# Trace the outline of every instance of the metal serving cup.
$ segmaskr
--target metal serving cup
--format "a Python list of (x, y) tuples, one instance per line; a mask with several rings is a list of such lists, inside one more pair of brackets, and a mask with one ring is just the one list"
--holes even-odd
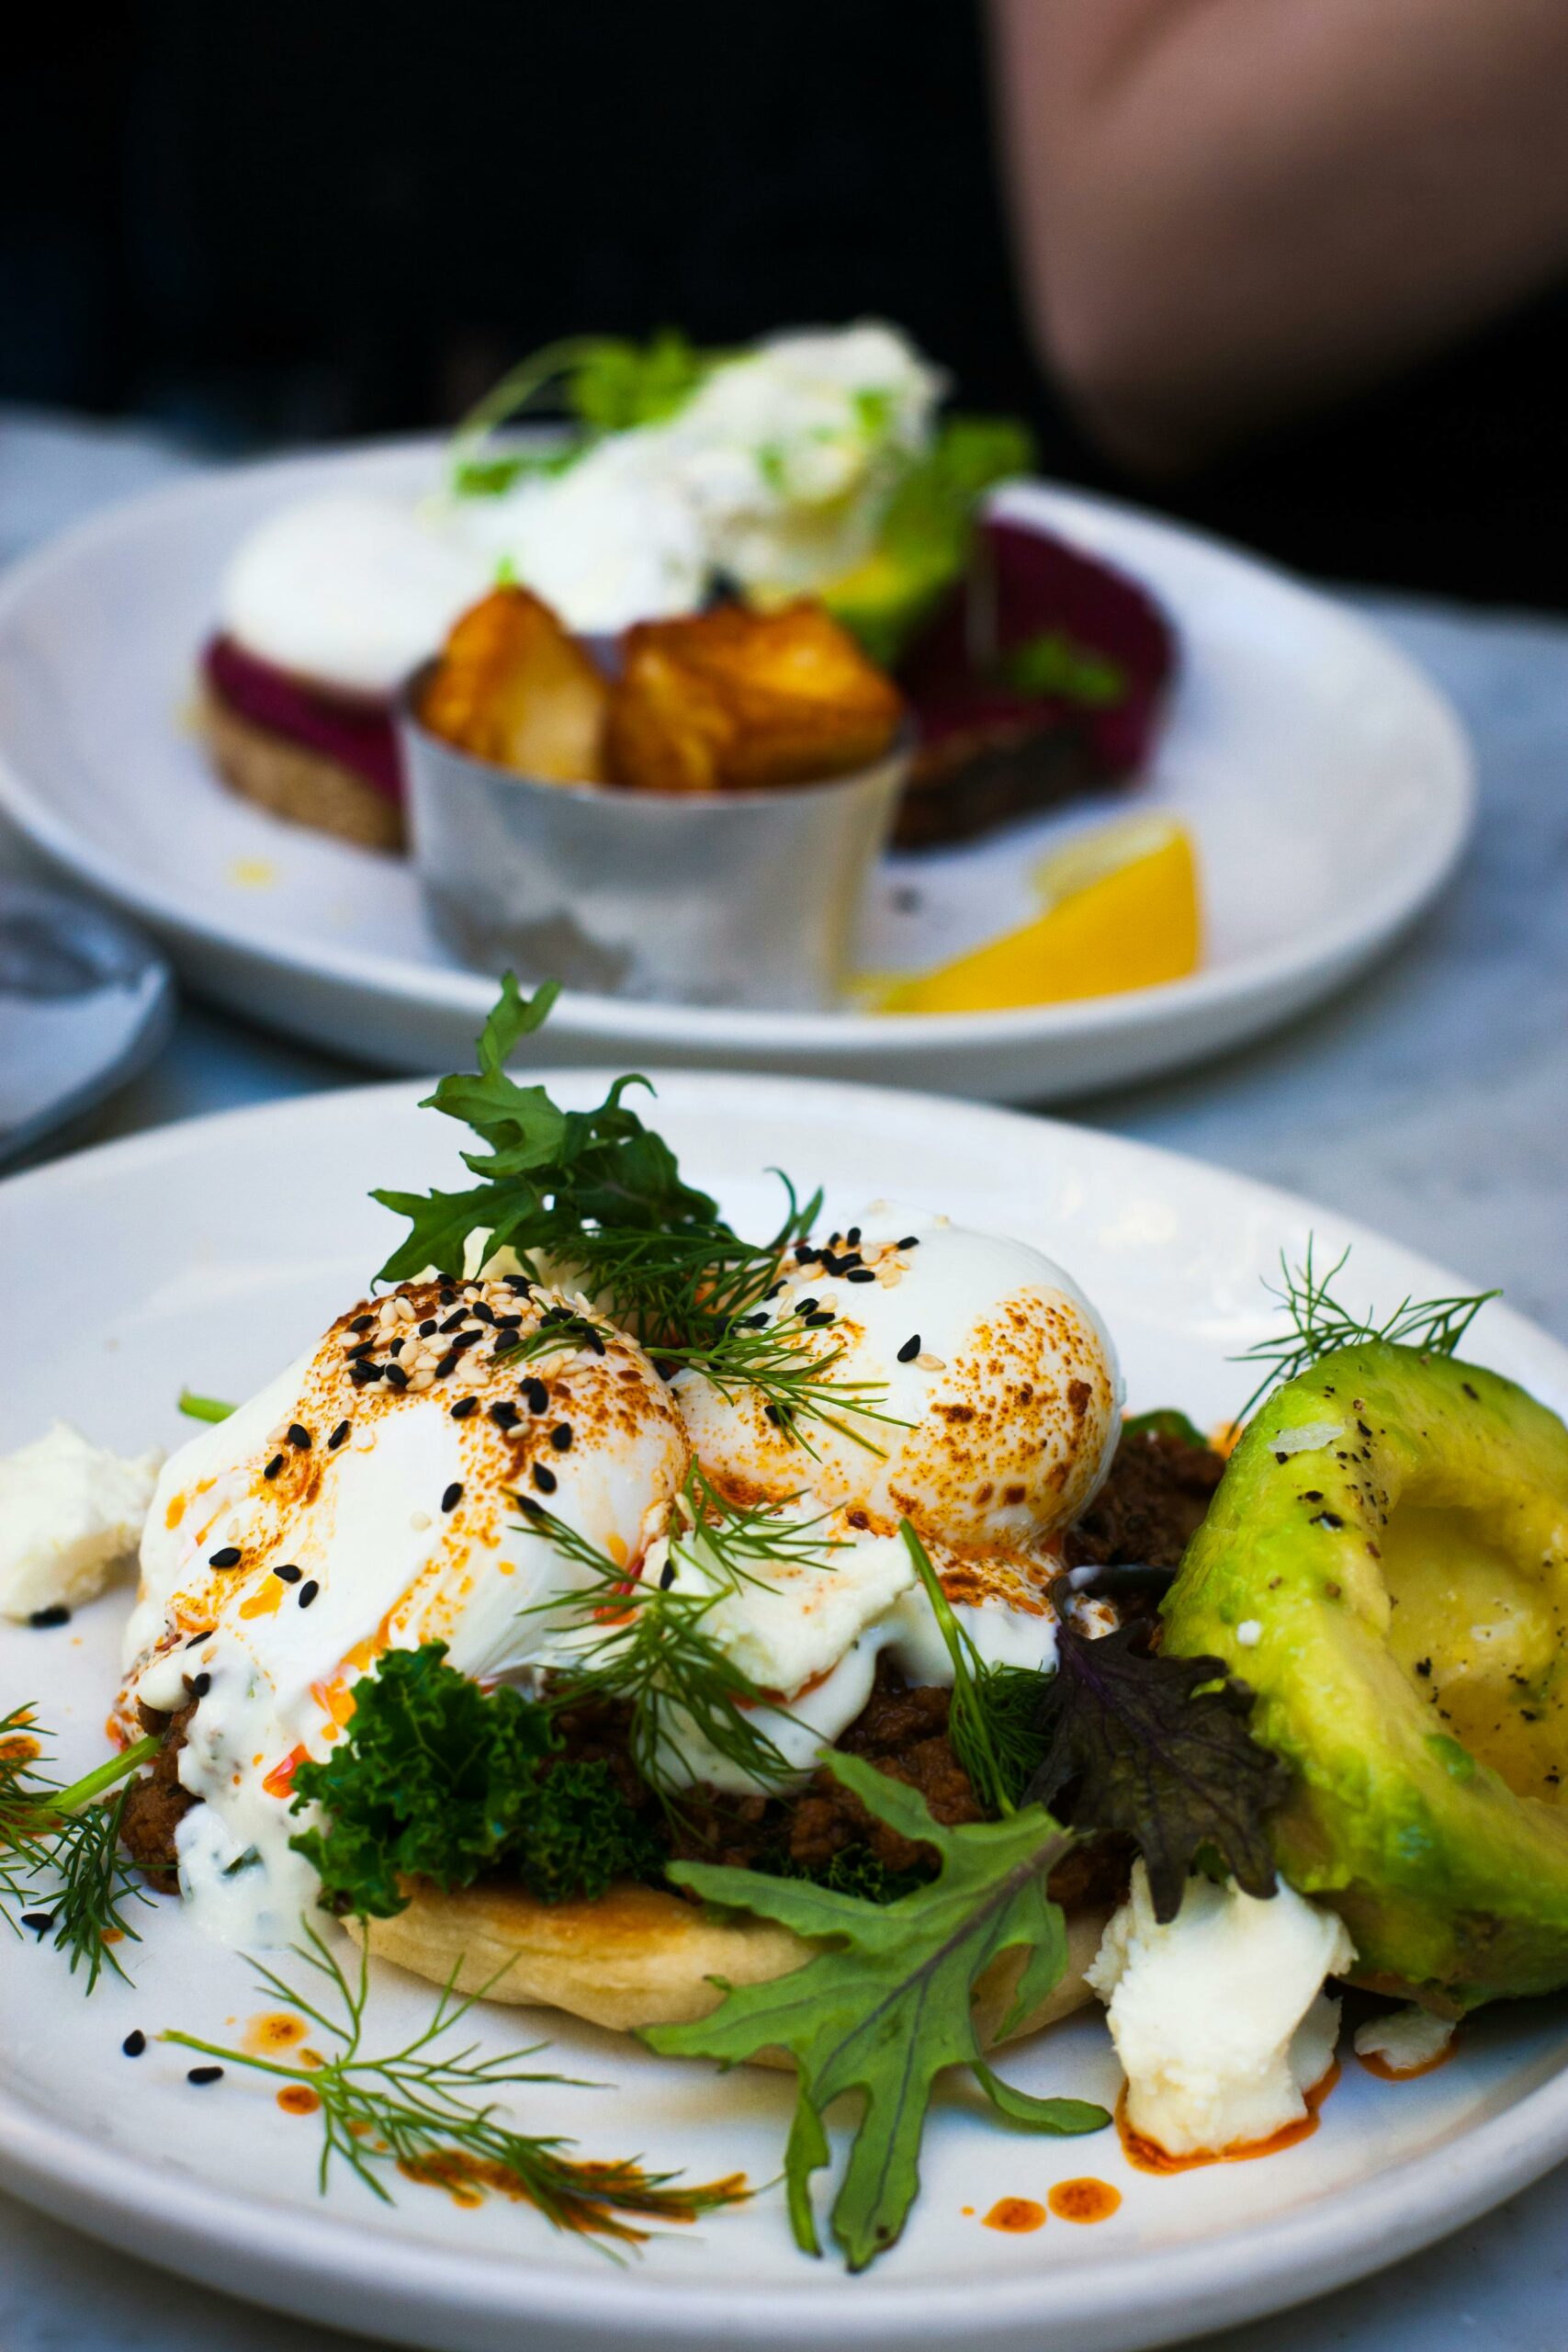
[(416, 715), (428, 670), (417, 673), (401, 698), (398, 721), (415, 859), (427, 911), (439, 938), (463, 962), (491, 974), (509, 967), (531, 983), (553, 976), (573, 988), (616, 996), (713, 1006), (822, 1010), (838, 1002), (847, 974), (863, 885), (889, 834), (910, 754), (906, 732), (875, 764), (846, 775), (798, 786), (690, 794), (536, 780), (465, 753), (424, 728)]

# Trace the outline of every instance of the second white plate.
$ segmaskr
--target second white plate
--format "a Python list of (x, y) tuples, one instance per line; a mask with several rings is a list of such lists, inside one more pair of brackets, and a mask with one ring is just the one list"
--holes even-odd
[[(1443, 697), (1378, 633), (1323, 596), (1223, 546), (1129, 508), (1032, 483), (1008, 491), (998, 503), (1122, 567), (1165, 604), (1181, 638), (1181, 682), (1143, 803), (1174, 810), (1195, 833), (1202, 864), (1209, 943), (1205, 968), (1182, 982), (1082, 1003), (976, 1014), (914, 1016), (700, 1010), (567, 995), (541, 1045), (544, 1059), (716, 1065), (875, 1079), (1001, 1100), (1052, 1100), (1150, 1075), (1224, 1048), (1282, 1020), (1345, 980), (1416, 917), (1453, 867), (1472, 821), (1472, 763), (1462, 732)], [(413, 492), (434, 478), (434, 446), (424, 443), (269, 462), (202, 478), (124, 506), (38, 552), (0, 584), (0, 803), (40, 849), (156, 929), (193, 983), (248, 1017), (389, 1068), (441, 1066), (464, 1055), (494, 993), (490, 979), (448, 963), (425, 929), (412, 866), (282, 824), (220, 788), (188, 721), (197, 650), (213, 625), (216, 585), (229, 553), (263, 515), (291, 499), (347, 484)], [(896, 962), (911, 934), (908, 891), (919, 892), (925, 961), (964, 948), (1028, 914), (1028, 869), (1082, 809), (930, 858), (888, 860), (879, 873), (868, 929), (875, 962)]]

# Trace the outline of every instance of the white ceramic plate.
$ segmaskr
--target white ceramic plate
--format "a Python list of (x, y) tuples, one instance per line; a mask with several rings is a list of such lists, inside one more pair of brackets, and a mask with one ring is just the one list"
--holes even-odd
[[(1568, 2154), (1568, 2013), (1544, 2003), (1493, 2014), (1467, 2027), (1455, 2060), (1425, 2080), (1385, 2086), (1349, 2063), (1314, 2137), (1267, 2160), (1156, 2178), (1128, 2169), (1112, 2133), (1061, 2143), (1009, 2132), (959, 2083), (941, 2096), (926, 2138), (923, 2193), (902, 2244), (860, 2279), (793, 2250), (779, 2191), (664, 2239), (624, 2268), (510, 2204), (468, 2213), (403, 2182), (389, 2211), (350, 2178), (316, 2196), (316, 2124), (280, 2114), (255, 2077), (192, 2090), (175, 2050), (120, 2056), (126, 2031), (175, 2027), (226, 2041), (261, 2007), (243, 1961), (207, 1944), (166, 1905), (127, 1960), (136, 1980), (83, 1999), (51, 1952), (0, 1937), (0, 2183), (79, 2226), (215, 2286), (333, 2323), (429, 2346), (601, 2352), (604, 2344), (759, 2352), (946, 2352), (955, 2340), (991, 2352), (1116, 2352), (1237, 2321), (1353, 2278), (1460, 2224)], [(247, 1394), (355, 1294), (398, 1227), (365, 1197), (369, 1186), (451, 1181), (457, 1134), (400, 1087), (326, 1097), (173, 1128), (54, 1165), (0, 1188), (11, 1278), (11, 1344), (0, 1357), (0, 1431), (12, 1446), (62, 1412), (127, 1450), (180, 1439), (172, 1402), (182, 1383), (231, 1397)], [(1235, 1410), (1247, 1383), (1229, 1357), (1270, 1326), (1261, 1279), (1315, 1227), (1320, 1243), (1355, 1242), (1348, 1294), (1386, 1306), (1452, 1283), (1404, 1252), (1253, 1184), (1124, 1142), (984, 1109), (823, 1084), (682, 1075), (664, 1081), (657, 1116), (693, 1177), (716, 1188), (743, 1229), (773, 1205), (762, 1168), (784, 1157), (798, 1181), (826, 1182), (832, 1218), (883, 1193), (1039, 1242), (1083, 1280), (1120, 1341), (1134, 1407), (1177, 1402), (1203, 1420)], [(659, 2063), (632, 2044), (542, 2013), (485, 2016), (490, 2049), (547, 2034), (554, 2065), (615, 2088), (523, 2094), (525, 2124), (575, 2133), (588, 2154), (644, 2154), (704, 2178), (741, 2165), (759, 2183), (776, 2176), (791, 2096), (784, 2078)], [(70, 1763), (98, 1756), (125, 1598), (117, 1595), (52, 1634), (0, 1628), (0, 1707), (39, 1698)], [(1110, 2100), (1118, 2078), (1104, 2027), (1089, 2014), (1010, 2054), (1009, 2075), (1026, 2086)], [(1032, 2197), (1084, 2174), (1113, 2182), (1125, 2200), (1111, 2221), (1010, 2238), (978, 2220), (1000, 2195)], [(1568, 1407), (1568, 1354), (1517, 1317), (1488, 1307), (1473, 1352)], [(372, 1996), (378, 2030), (428, 2016), (429, 1992), (383, 1970)], [(568, 1102), (592, 1101), (603, 1080), (574, 1074), (557, 1082)]]
[[(900, 1081), (988, 1098), (1042, 1101), (1145, 1076), (1225, 1047), (1286, 1017), (1344, 980), (1412, 921), (1452, 868), (1470, 826), (1473, 786), (1467, 745), (1448, 704), (1378, 633), (1322, 597), (1213, 542), (1118, 505), (1035, 485), (1007, 492), (1001, 509), (1037, 519), (1141, 579), (1172, 613), (1184, 650), (1182, 682), (1145, 798), (1179, 813), (1200, 842), (1208, 910), (1208, 963), (1190, 980), (1076, 1005), (936, 1017), (692, 1010), (579, 994), (564, 999), (544, 1048), (547, 1059), (735, 1066)], [(248, 1016), (389, 1067), (422, 1069), (464, 1053), (493, 994), (488, 979), (449, 965), (426, 932), (410, 865), (283, 825), (216, 786), (187, 721), (196, 650), (213, 625), (215, 586), (229, 552), (262, 515), (291, 498), (345, 483), (412, 489), (433, 479), (433, 447), (406, 446), (252, 466), (179, 486), (120, 509), (33, 555), (0, 583), (0, 802), (41, 849), (154, 926), (194, 983)], [(888, 861), (868, 908), (866, 957), (873, 967), (939, 961), (1032, 912), (1027, 876), (1040, 852), (1088, 814), (1082, 808), (935, 858)]]

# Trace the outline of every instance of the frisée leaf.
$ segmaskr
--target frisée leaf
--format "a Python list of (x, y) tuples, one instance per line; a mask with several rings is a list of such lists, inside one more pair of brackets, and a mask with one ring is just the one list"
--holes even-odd
[(939, 1855), (937, 1877), (891, 1904), (879, 1905), (801, 1881), (696, 1862), (672, 1865), (669, 1876), (712, 1903), (775, 1920), (824, 1948), (798, 1970), (764, 1984), (726, 1988), (725, 2002), (706, 2018), (646, 2030), (641, 2038), (661, 2054), (712, 2057), (727, 2067), (771, 2048), (789, 2051), (798, 2068), (797, 2103), (784, 2161), (792, 2230), (803, 2251), (821, 2252), (811, 2200), (811, 2176), (830, 2159), (824, 2118), (835, 2099), (857, 2092), (863, 2105), (831, 2216), (832, 2233), (855, 2271), (896, 2243), (918, 2191), (919, 2141), (937, 2077), (946, 2066), (967, 2064), (998, 2111), (1031, 2129), (1065, 2135), (1099, 2130), (1111, 2120), (1104, 2109), (1077, 2099), (1032, 2099), (1000, 2084), (983, 2063), (971, 2006), (976, 1983), (1004, 1953), (1023, 1953), (1009, 2023), (1035, 2007), (1060, 1980), (1067, 1955), (1062, 1912), (1048, 1895), (1047, 1878), (1073, 1841), (1038, 1804), (999, 1821), (948, 1828), (935, 1823), (921, 1796), (862, 1759), (835, 1752), (823, 1762), (874, 1815)]

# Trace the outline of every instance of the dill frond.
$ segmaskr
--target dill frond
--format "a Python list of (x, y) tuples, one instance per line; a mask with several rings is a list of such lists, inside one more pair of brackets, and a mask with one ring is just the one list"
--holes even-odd
[(1267, 1367), (1236, 1418), (1244, 1423), (1271, 1389), (1294, 1378), (1324, 1356), (1342, 1349), (1376, 1343), (1401, 1344), (1428, 1354), (1452, 1356), (1483, 1306), (1502, 1294), (1497, 1290), (1417, 1301), (1407, 1295), (1381, 1323), (1370, 1312), (1357, 1317), (1334, 1295), (1333, 1286), (1351, 1256), (1348, 1245), (1325, 1273), (1315, 1271), (1314, 1240), (1309, 1238), (1303, 1262), (1293, 1268), (1280, 1252), (1281, 1283), (1264, 1285), (1282, 1308), (1285, 1328), (1278, 1336), (1258, 1341), (1232, 1361)]

